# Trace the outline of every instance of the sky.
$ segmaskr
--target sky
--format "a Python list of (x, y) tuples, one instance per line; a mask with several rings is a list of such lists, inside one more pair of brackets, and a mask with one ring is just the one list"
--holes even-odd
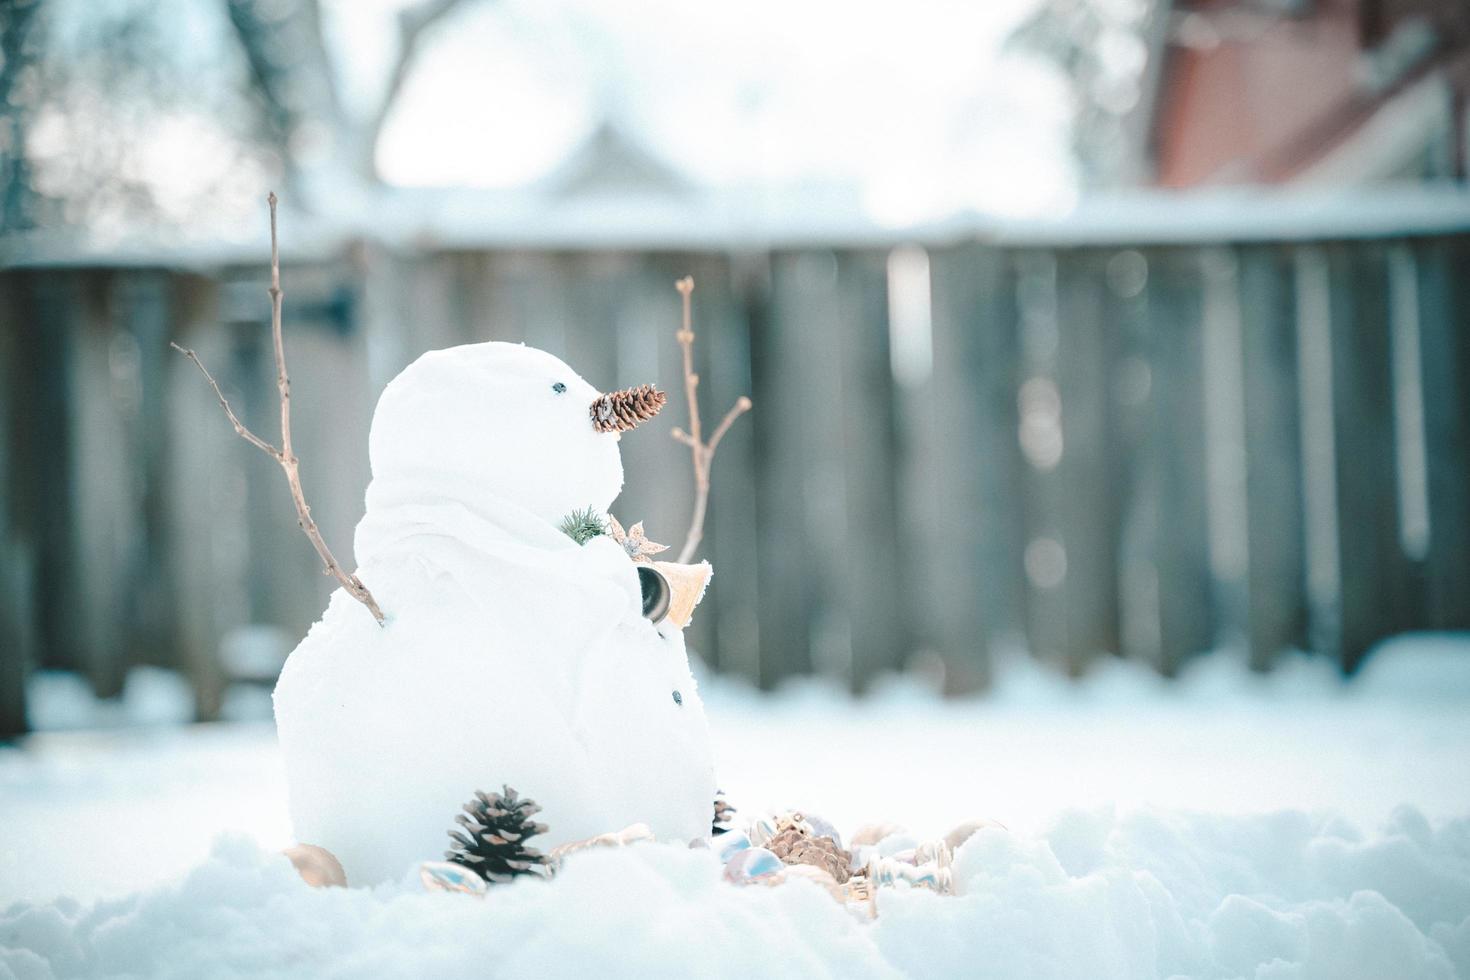
[[(610, 122), (694, 187), (737, 189), (743, 201), (774, 191), (782, 202), (856, 201), (864, 217), (880, 224), (908, 225), (972, 211), (1011, 217), (1064, 210), (1074, 200), (1078, 182), (1071, 146), (1071, 95), (1056, 69), (1004, 47), (1004, 40), (1041, 0), (841, 2), (837, 0), (751, 0), (722, 4), (648, 0), (467, 0), (430, 30), (377, 144), (377, 173), (390, 187), (512, 190), (536, 185), (568, 158), (600, 123)], [(37, 190), (66, 204), (66, 222), (121, 241), (137, 232), (137, 200), (150, 200), (164, 226), (219, 232), (246, 220), (280, 170), (270, 147), (256, 139), (245, 61), (221, 0), (47, 0), (51, 23), (48, 92), (28, 135)], [(381, 97), (395, 51), (398, 13), (419, 0), (320, 0), (327, 44), (340, 94), (356, 118), (369, 119)], [(317, 188), (343, 186), (348, 170), (327, 166)], [(1090, 6), (1137, 9), (1143, 0), (1088, 0)]]
[[(663, 0), (505, 0), (470, 2), (427, 37), (420, 63), (402, 93), (378, 146), (378, 166), (389, 183), (407, 186), (513, 187), (532, 182), (555, 167), (600, 119), (612, 119), (696, 184), (714, 186), (787, 186), (806, 183), (851, 185), (874, 214), (904, 220), (967, 207), (1004, 211), (1041, 205), (1071, 191), (1067, 92), (1049, 68), (1000, 52), (1003, 39), (1036, 4), (1036, 0), (849, 4), (832, 0), (748, 0), (739, 4), (701, 4)], [(348, 99), (363, 113), (378, 99), (391, 55), (397, 0), (325, 0), (329, 38)]]

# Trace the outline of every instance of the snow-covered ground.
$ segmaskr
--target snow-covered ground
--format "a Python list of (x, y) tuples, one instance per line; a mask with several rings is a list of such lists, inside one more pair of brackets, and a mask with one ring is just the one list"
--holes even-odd
[[(740, 889), (724, 884), (709, 853), (657, 845), (575, 856), (553, 883), (526, 882), (496, 890), (485, 900), (423, 893), (412, 880), (371, 890), (308, 890), (276, 851), (289, 842), (281, 767), (268, 720), (182, 728), (155, 724), (44, 733), (0, 755), (0, 977), (65, 976), (607, 976), (1470, 977), (1470, 639), (1441, 636), (1390, 644), (1347, 686), (1322, 663), (1302, 658), (1267, 678), (1249, 676), (1222, 654), (1205, 660), (1174, 686), (1118, 662), (1074, 686), (1030, 666), (1012, 665), (989, 698), (942, 703), (910, 682), (897, 682), (857, 703), (814, 685), (763, 699), (725, 681), (704, 683), (724, 789), (744, 813), (798, 806), (850, 832), (863, 822), (896, 821), (927, 838), (972, 817), (991, 817), (1010, 829), (981, 831), (956, 856), (957, 897), (885, 889), (876, 922), (855, 917), (806, 882)], [(48, 727), (174, 719), (168, 678), (141, 674), (127, 706), (101, 716), (60, 679), (44, 679), (38, 715)], [(262, 706), (243, 691), (231, 711), (245, 718)]]

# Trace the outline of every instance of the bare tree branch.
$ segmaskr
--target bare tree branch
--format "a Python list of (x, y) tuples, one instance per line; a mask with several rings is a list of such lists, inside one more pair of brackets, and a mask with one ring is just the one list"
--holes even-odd
[(682, 326), (675, 336), (682, 349), (685, 394), (689, 405), (690, 419), (689, 432), (676, 427), (672, 433), (674, 439), (690, 447), (695, 479), (695, 506), (686, 540), (677, 559), (678, 563), (689, 563), (702, 539), (710, 486), (709, 473), (717, 446), (736, 419), (753, 406), (748, 396), (741, 396), (723, 418), (707, 443), (701, 440), (701, 423), (697, 395), (699, 377), (693, 368), (693, 345), (695, 336), (692, 330), (691, 295), (694, 287), (693, 276), (685, 276), (675, 284), (681, 295), (683, 307)]
[(171, 341), (170, 346), (182, 353), (196, 365), (212, 388), (220, 404), (238, 435), (257, 448), (269, 455), (279, 463), (281, 459), (281, 451), (251, 432), (238, 418), (229, 404), (216, 380), (202, 363), (195, 351)]
[(216, 381), (194, 352), (175, 343), (171, 345), (195, 363), (208, 381), (236, 432), (248, 442), (275, 459), (285, 473), (298, 516), (298, 524), (308, 537), (322, 562), (326, 573), (334, 577), (349, 594), (366, 606), (380, 625), (384, 622), (384, 615), (371, 593), (356, 575), (345, 573), (322, 537), (305, 497), (300, 478), (299, 461), (294, 454), (290, 421), (290, 384), (286, 365), (282, 326), (283, 291), (280, 286), (277, 228), (277, 197), (273, 192), (268, 195), (271, 237), (271, 283), (268, 291), (272, 307), (272, 335), (277, 374), (282, 442), (279, 449), (257, 436), (242, 424), (229, 405)]

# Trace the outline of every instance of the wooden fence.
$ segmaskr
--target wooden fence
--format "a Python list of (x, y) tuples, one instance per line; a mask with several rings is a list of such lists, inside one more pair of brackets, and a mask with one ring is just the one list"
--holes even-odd
[[(941, 664), (950, 691), (983, 687), (993, 649), (1013, 642), (1076, 673), (1098, 655), (1138, 657), (1170, 675), (1189, 657), (1220, 645), (1242, 646), (1262, 669), (1285, 647), (1313, 648), (1352, 671), (1376, 640), (1407, 629), (1470, 628), (1470, 234), (1275, 243), (1108, 245), (958, 243), (721, 251), (443, 251), (404, 255), (369, 246), (284, 269), (297, 446), (314, 512), (340, 556), (361, 513), (370, 409), (381, 385), (422, 350), (483, 339), (519, 339), (561, 355), (592, 383), (608, 388), (653, 380), (674, 394), (664, 417), (622, 441), (628, 486), (614, 511), (677, 546), (692, 506), (687, 452), (667, 435), (680, 418), (676, 277), (692, 272), (706, 413), (750, 393), (757, 409), (733, 429), (717, 458), (705, 552), (718, 571), (689, 641), (713, 666), (770, 686), (794, 674), (834, 675), (860, 689), (884, 671)], [(170, 338), (199, 349), (253, 427), (275, 429), (263, 268), (221, 267), (206, 274), (141, 268), (14, 269), (0, 274), (0, 505), (0, 733), (24, 730), (23, 677), (35, 666), (83, 670), (101, 695), (117, 693), (130, 664), (178, 666), (193, 678), (200, 718), (214, 717), (251, 624), (276, 626), (285, 648), (315, 620), (329, 592), (273, 464), (235, 438), (193, 367), (166, 348)]]

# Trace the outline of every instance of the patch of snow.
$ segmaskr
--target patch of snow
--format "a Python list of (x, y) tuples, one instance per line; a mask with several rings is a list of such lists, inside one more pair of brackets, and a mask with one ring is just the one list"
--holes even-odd
[(1320, 658), (1299, 657), (1269, 676), (1250, 675), (1224, 653), (1201, 659), (1172, 685), (1127, 662), (1109, 660), (1076, 684), (1023, 659), (1002, 665), (994, 695), (942, 702), (914, 678), (896, 678), (860, 701), (810, 681), (765, 697), (724, 679), (703, 680), (722, 786), (744, 817), (794, 805), (827, 818), (848, 838), (861, 823), (898, 821), (919, 841), (981, 816), (1007, 826), (980, 832), (956, 854), (957, 896), (885, 890), (874, 923), (854, 917), (808, 883), (740, 889), (723, 883), (710, 854), (665, 845), (574, 855), (560, 879), (495, 889), (486, 900), (422, 893), (411, 876), (371, 889), (309, 891), (275, 852), (290, 843), (280, 757), (268, 724), (41, 734), (0, 757), (0, 910), (0, 958), (0, 976), (271, 976), (572, 975), (846, 976), (1444, 978), (1470, 974), (1470, 647), (1466, 636), (1415, 636), (1386, 643), (1348, 683)]
[(1340, 820), (1288, 813), (1242, 818), (1159, 813), (1068, 812), (1040, 836), (982, 829), (958, 850), (954, 867), (957, 897), (901, 888), (879, 891), (876, 922), (849, 911), (807, 881), (741, 888), (723, 883), (713, 854), (662, 844), (578, 853), (552, 882), (524, 880), (491, 890), (486, 898), (422, 891), (412, 877), (372, 889), (310, 889), (284, 859), (239, 836), (221, 836), (207, 859), (182, 878), (117, 902), (16, 904), (0, 915), (0, 972), (17, 977), (227, 976), (667, 976), (1133, 978), (1146, 977), (1445, 978), (1469, 968), (1463, 936), (1470, 911), (1470, 820), (1434, 826), (1407, 808), (1376, 833), (1365, 834)]

